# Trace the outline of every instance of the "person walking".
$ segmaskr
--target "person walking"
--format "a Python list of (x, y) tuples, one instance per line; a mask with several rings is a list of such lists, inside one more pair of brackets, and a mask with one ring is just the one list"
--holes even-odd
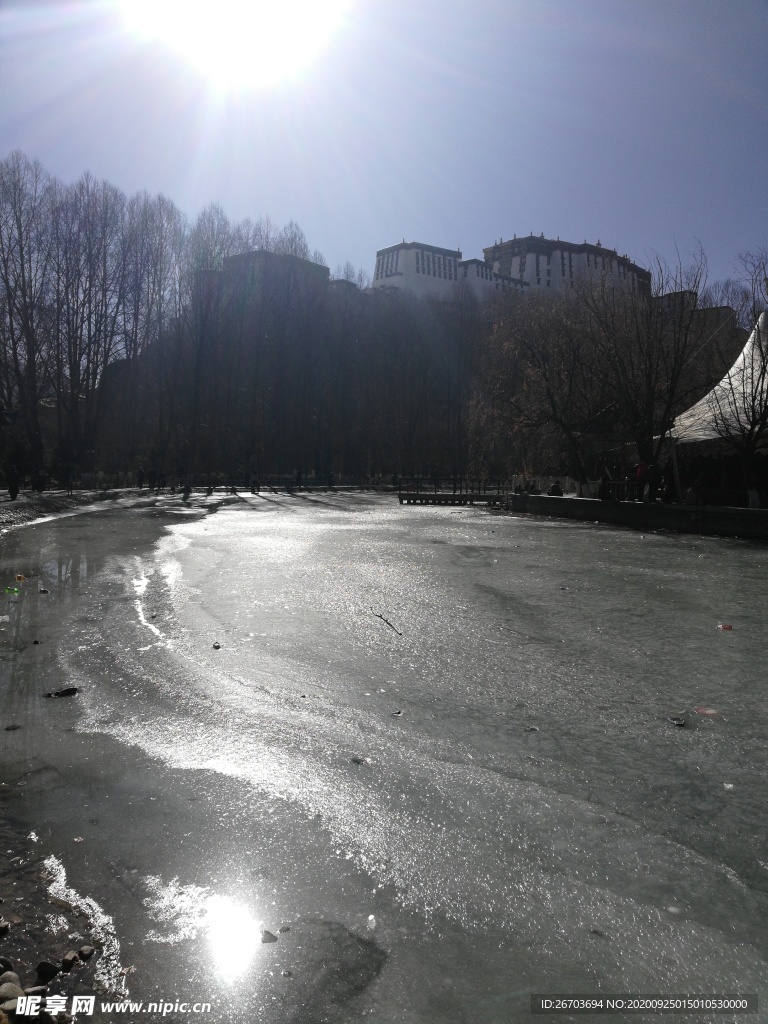
[(647, 483), (648, 473), (648, 468), (646, 463), (642, 458), (635, 468), (635, 483), (636, 487), (635, 494), (635, 499), (641, 502), (645, 500), (645, 488)]
[(15, 501), (19, 492), (19, 485), (20, 481), (19, 474), (14, 464), (12, 464), (9, 468), (6, 475), (10, 500)]

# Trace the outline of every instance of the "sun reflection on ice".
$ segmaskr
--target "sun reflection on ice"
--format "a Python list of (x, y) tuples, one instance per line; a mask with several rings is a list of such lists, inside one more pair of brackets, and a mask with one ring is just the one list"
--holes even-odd
[(166, 886), (158, 876), (149, 876), (145, 882), (151, 894), (144, 902), (154, 920), (163, 927), (162, 931), (152, 930), (147, 937), (152, 941), (172, 945), (201, 936), (205, 938), (218, 976), (225, 982), (234, 981), (246, 972), (254, 960), (261, 941), (262, 922), (256, 919), (249, 908), (239, 900), (229, 896), (211, 893), (208, 888), (194, 885), (181, 885), (175, 877)]
[(226, 981), (232, 981), (243, 975), (253, 961), (260, 943), (261, 922), (255, 920), (246, 906), (229, 897), (216, 895), (208, 898), (204, 925), (207, 932), (208, 942), (218, 974)]

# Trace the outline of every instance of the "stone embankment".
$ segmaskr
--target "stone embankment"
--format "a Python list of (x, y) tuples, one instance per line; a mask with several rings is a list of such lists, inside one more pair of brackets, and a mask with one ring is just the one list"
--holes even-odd
[[(24, 840), (7, 820), (0, 826), (0, 843), (5, 854), (0, 867), (0, 1022), (31, 1019), (25, 1015), (15, 1015), (19, 996), (40, 996), (40, 1011), (35, 1020), (64, 1022), (72, 1019), (68, 1013), (57, 1009), (64, 998), (67, 1008), (72, 1006), (72, 995), (91, 995), (95, 992), (94, 977), (100, 951), (90, 941), (90, 923), (76, 910), (52, 899), (48, 890), (44, 866), (34, 849), (24, 852), (32, 840)], [(51, 999), (52, 1013), (45, 1008), (47, 999)], [(96, 1022), (100, 1016), (88, 1017)]]
[(542, 495), (513, 494), (500, 499), (499, 505), (511, 512), (628, 527), (635, 530), (685, 533), (764, 541), (768, 540), (768, 510), (713, 506), (670, 505), (604, 501), (571, 497), (553, 497)]

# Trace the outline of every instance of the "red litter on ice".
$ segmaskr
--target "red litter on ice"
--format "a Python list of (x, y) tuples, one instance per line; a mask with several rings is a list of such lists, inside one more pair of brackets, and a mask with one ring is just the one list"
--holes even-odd
[(729, 624), (719, 624), (717, 628), (720, 630), (727, 631), (731, 631), (733, 630), (733, 626)]
[(717, 710), (707, 707), (703, 706), (699, 706), (694, 708), (695, 713), (706, 716), (714, 716), (718, 714)]

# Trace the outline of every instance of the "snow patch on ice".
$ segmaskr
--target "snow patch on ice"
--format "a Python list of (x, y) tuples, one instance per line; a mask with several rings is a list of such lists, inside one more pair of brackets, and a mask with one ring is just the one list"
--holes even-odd
[(101, 947), (102, 951), (97, 964), (94, 982), (96, 989), (104, 994), (125, 992), (125, 978), (123, 974), (120, 959), (120, 946), (113, 920), (92, 897), (85, 897), (67, 885), (64, 865), (55, 855), (49, 855), (43, 863), (48, 876), (48, 891), (53, 900), (86, 917), (91, 928), (92, 940)]

